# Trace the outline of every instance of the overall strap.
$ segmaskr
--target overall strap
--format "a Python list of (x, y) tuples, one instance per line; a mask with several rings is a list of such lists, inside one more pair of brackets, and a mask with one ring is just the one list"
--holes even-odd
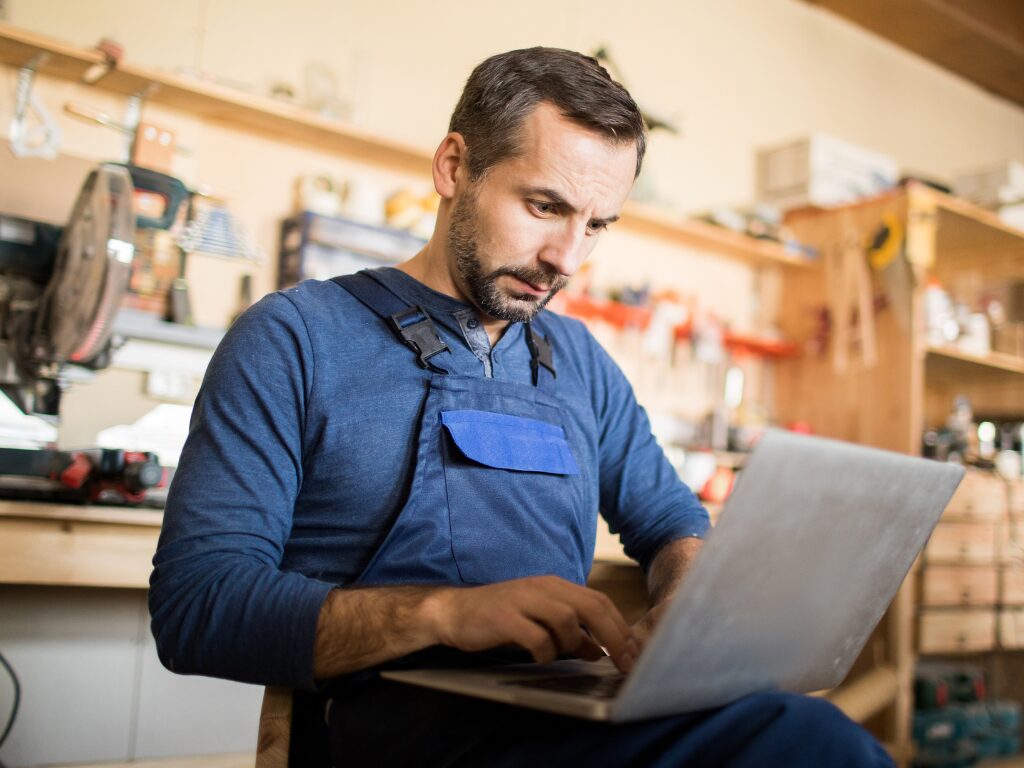
[(400, 341), (415, 352), (420, 366), (433, 372), (446, 374), (450, 373), (432, 362), (432, 358), (442, 352), (452, 352), (440, 337), (432, 320), (426, 311), (420, 306), (411, 306), (392, 291), (370, 270), (363, 270), (355, 274), (334, 277), (332, 280), (384, 320)]
[(535, 332), (531, 322), (525, 322), (524, 327), (524, 335), (531, 357), (531, 368), (533, 384), (545, 391), (553, 391), (556, 372), (553, 361), (552, 345), (544, 337)]

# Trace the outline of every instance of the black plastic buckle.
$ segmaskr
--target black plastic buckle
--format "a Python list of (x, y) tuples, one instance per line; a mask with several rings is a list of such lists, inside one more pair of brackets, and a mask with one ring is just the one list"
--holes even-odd
[(528, 322), (525, 326), (527, 344), (531, 357), (531, 368), (534, 386), (538, 385), (540, 365), (542, 365), (549, 370), (553, 378), (558, 378), (554, 365), (552, 347), (544, 337), (534, 334)]
[[(432, 364), (429, 359), (442, 352), (450, 352), (450, 348), (441, 340), (431, 319), (424, 309), (417, 305), (390, 316), (387, 321), (399, 338), (417, 354), (418, 362), (423, 368), (440, 373), (447, 373), (447, 371)], [(406, 325), (402, 324), (408, 319), (420, 315), (423, 319)]]

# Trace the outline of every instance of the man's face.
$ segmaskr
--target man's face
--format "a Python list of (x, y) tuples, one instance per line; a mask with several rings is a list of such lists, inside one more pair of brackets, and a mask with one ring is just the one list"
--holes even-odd
[(633, 184), (637, 154), (633, 142), (610, 143), (606, 138), (561, 116), (553, 106), (540, 104), (523, 123), (520, 155), (499, 162), (480, 178), (461, 187), (454, 197), (447, 237), (449, 269), (458, 290), (490, 320), (522, 322), (532, 319), (583, 263), (607, 225), (616, 220)]

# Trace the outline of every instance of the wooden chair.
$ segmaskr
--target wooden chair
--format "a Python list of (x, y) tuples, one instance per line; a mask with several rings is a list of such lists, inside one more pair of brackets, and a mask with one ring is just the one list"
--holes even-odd
[[(255, 768), (288, 768), (291, 745), (293, 711), (295, 707), (295, 695), (291, 688), (269, 686), (265, 688), (259, 724)], [(617, 563), (595, 563), (591, 573), (589, 586), (604, 592), (613, 600), (628, 621), (635, 622), (643, 616), (647, 606), (647, 596), (642, 572), (634, 566)], [(307, 731), (299, 726), (296, 738), (307, 739)], [(307, 715), (310, 704), (305, 704)], [(300, 719), (303, 709), (300, 702)], [(314, 734), (313, 739), (323, 738)]]
[(293, 702), (293, 692), (291, 688), (267, 686), (264, 693), (259, 724), (256, 755), (255, 768), (288, 768)]

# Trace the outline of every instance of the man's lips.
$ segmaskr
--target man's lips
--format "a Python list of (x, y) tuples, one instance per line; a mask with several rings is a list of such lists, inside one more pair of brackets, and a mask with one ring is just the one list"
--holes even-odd
[(541, 296), (545, 295), (552, 289), (541, 285), (537, 285), (518, 277), (510, 275), (517, 283), (525, 289), (525, 292)]

